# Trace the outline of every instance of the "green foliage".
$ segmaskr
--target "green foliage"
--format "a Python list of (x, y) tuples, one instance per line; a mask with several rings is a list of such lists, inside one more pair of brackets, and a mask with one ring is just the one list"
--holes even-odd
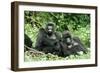
[[(70, 29), (68, 30), (73, 34), (71, 35), (76, 36), (80, 38), (82, 42), (85, 46), (86, 48), (90, 48), (90, 14), (86, 14), (72, 13), (65, 13), (49, 12), (44, 12), (30, 11), (26, 11), (23, 13), (25, 13), (24, 17), (25, 21), (24, 19), (25, 23), (24, 30), (26, 34), (30, 37), (33, 42), (33, 47), (34, 47), (36, 40), (39, 29), (39, 28), (47, 26), (46, 25), (46, 23), (50, 22), (54, 22), (56, 27), (55, 28), (57, 31), (62, 32), (65, 30), (66, 30)], [(50, 56), (50, 59), (48, 58), (48, 54), (45, 54), (45, 55), (37, 57), (33, 57), (25, 55), (26, 61), (29, 58), (33, 60), (54, 60), (58, 59), (60, 58), (56, 56), (56, 59), (55, 56)], [(80, 59), (81, 58), (85, 58), (89, 57), (88, 53), (87, 55), (85, 55), (78, 57)], [(67, 59), (73, 58), (73, 59), (75, 58), (76, 60), (77, 57), (71, 56), (73, 57), (71, 57)]]

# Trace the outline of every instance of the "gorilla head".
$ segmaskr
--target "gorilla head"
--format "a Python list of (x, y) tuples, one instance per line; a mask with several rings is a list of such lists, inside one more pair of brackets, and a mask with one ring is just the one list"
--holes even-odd
[(66, 42), (67, 45), (70, 45), (72, 43), (72, 39), (71, 35), (69, 31), (64, 31), (62, 37), (63, 37), (63, 41)]
[(49, 22), (46, 26), (46, 28), (45, 29), (48, 35), (52, 35), (54, 31), (54, 23), (53, 22)]

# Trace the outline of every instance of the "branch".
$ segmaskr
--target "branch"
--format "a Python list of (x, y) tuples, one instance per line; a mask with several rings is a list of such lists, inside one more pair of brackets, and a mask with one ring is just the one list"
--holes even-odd
[(39, 54), (43, 55), (44, 53), (34, 49), (29, 47), (26, 45), (24, 45), (25, 49), (29, 51), (31, 53), (35, 54)]

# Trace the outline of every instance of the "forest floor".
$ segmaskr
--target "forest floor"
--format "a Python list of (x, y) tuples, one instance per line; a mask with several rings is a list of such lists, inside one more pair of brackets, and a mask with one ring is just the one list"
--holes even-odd
[(90, 51), (87, 52), (87, 54), (81, 53), (79, 54), (81, 55), (72, 55), (65, 57), (60, 57), (56, 55), (54, 55), (50, 53), (46, 54), (42, 53), (43, 54), (33, 53), (29, 51), (26, 51), (24, 54), (24, 61), (26, 62), (39, 61), (49, 61), (62, 60), (70, 60), (83, 59), (90, 59)]

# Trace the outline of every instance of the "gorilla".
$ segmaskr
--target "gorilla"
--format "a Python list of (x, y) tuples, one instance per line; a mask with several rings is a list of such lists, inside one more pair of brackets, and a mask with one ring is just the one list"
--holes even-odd
[(54, 27), (55, 24), (51, 22), (49, 22), (46, 26), (45, 28), (41, 28), (39, 29), (39, 33), (38, 33), (36, 42), (35, 46), (37, 50), (42, 51), (47, 54), (48, 53), (54, 54), (55, 55), (59, 55), (60, 57), (61, 53), (60, 44), (61, 36), (58, 31), (57, 33), (55, 30), (55, 25)]
[[(33, 43), (30, 37), (26, 34), (24, 34), (24, 45), (28, 47), (32, 48), (32, 43)], [(25, 48), (25, 50), (23, 51), (29, 50)]]
[(62, 35), (62, 40), (61, 44), (63, 55), (64, 56), (68, 56), (73, 54), (74, 55), (80, 55), (77, 53), (83, 51), (81, 52), (86, 53), (86, 49), (82, 43), (81, 42), (79, 38), (77, 37), (72, 37), (69, 31), (64, 31)]

